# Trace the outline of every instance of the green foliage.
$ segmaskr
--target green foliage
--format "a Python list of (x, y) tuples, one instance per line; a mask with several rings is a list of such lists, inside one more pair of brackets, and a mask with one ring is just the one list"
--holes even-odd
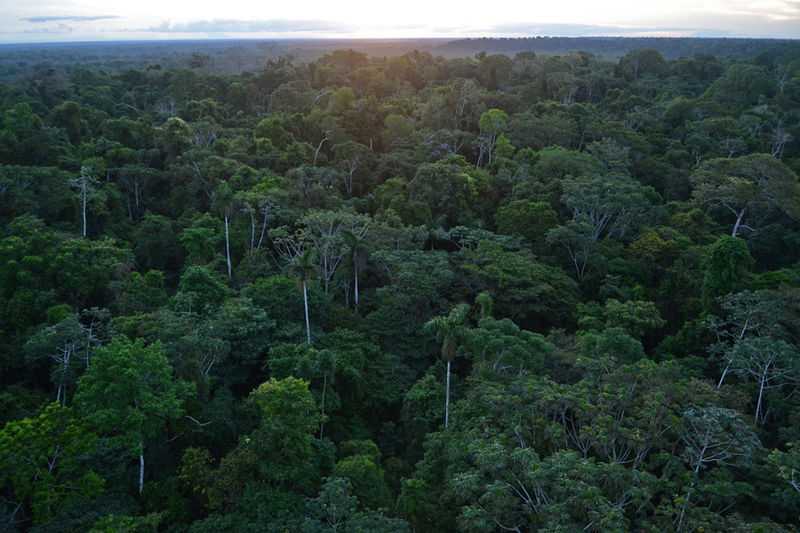
[(34, 524), (48, 523), (60, 513), (82, 501), (89, 500), (102, 492), (104, 483), (102, 478), (91, 469), (89, 458), (97, 443), (97, 437), (71, 409), (53, 403), (47, 405), (34, 417), (8, 422), (0, 432), (0, 485), (9, 490), (15, 504), (30, 506)]
[(711, 245), (705, 262), (705, 271), (702, 288), (703, 300), (707, 309), (711, 309), (716, 299), (745, 288), (749, 280), (750, 271), (753, 261), (746, 244), (743, 240), (733, 237), (724, 236), (719, 238), (715, 243)]
[(126, 454), (142, 454), (146, 442), (161, 435), (168, 421), (175, 420), (184, 414), (183, 404), (193, 391), (189, 384), (174, 379), (171, 368), (162, 347), (159, 343), (148, 346), (141, 340), (131, 341), (125, 338), (116, 338), (108, 345), (97, 350), (90, 366), (79, 381), (75, 404), (90, 426)]
[(47, 66), (22, 48), (4, 48), (0, 88), (0, 373), (0, 529), (27, 531), (350, 532), (642, 531), (795, 531), (799, 525), (800, 341), (800, 66), (797, 43), (776, 40), (584, 39), (467, 39), (430, 47), (428, 42), (357, 43), (359, 51), (244, 42), (158, 44), (160, 60), (107, 45), (47, 49)]

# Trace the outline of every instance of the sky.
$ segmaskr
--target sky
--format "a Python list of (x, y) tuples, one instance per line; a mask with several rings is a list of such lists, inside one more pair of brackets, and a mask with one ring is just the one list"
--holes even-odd
[(490, 0), (395, 0), (390, 2), (351, 0), (219, 0), (212, 2), (196, 0), (0, 0), (0, 42), (32, 42), (228, 38), (409, 38), (432, 37), (448, 38), (490, 36), (511, 37), (545, 35), (572, 36), (585, 35), (800, 38), (800, 0)]

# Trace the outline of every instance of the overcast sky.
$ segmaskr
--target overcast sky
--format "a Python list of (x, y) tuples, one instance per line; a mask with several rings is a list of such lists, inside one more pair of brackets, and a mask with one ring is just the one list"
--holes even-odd
[(251, 1), (243, 0), (226, 0), (211, 2), (195, 0), (0, 0), (0, 42), (43, 42), (56, 41), (280, 37), (287, 38), (324, 37), (368, 37), (372, 38), (421, 37), (561, 35), (700, 36), (800, 38), (800, 0), (547, 0), (400, 0), (389, 2), (346, 0)]

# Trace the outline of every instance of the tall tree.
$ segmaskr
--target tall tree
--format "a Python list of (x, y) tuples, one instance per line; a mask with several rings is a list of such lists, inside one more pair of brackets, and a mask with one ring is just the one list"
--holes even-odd
[(115, 339), (108, 345), (97, 350), (92, 365), (80, 379), (75, 399), (78, 410), (98, 433), (119, 449), (139, 457), (138, 492), (142, 493), (145, 476), (145, 448), (147, 441), (160, 435), (169, 421), (176, 420), (184, 415), (184, 402), (192, 393), (192, 385), (174, 379), (172, 369), (160, 343), (147, 345), (141, 340), (131, 341), (124, 337)]
[(358, 308), (360, 299), (359, 284), (359, 274), (366, 264), (369, 251), (365, 239), (369, 226), (365, 226), (359, 231), (344, 230), (342, 233), (343, 242), (349, 251), (350, 262), (353, 274), (354, 288), (354, 307)]
[(87, 213), (89, 200), (97, 185), (97, 179), (94, 177), (92, 168), (88, 166), (82, 166), (79, 176), (70, 182), (71, 186), (77, 190), (78, 198), (80, 203), (81, 219), (81, 235), (85, 238), (87, 235), (88, 222), (87, 224)]
[(230, 186), (227, 182), (221, 182), (213, 193), (212, 200), (214, 208), (219, 212), (223, 219), (224, 223), (225, 248), (227, 269), (228, 278), (232, 280), (232, 263), (230, 247), (230, 220), (233, 214), (236, 198)]
[(448, 315), (433, 318), (425, 324), (425, 330), (435, 336), (441, 344), (441, 355), (446, 363), (445, 413), (444, 428), (448, 428), (449, 418), (451, 363), (458, 354), (459, 346), (465, 332), (467, 318), (470, 308), (467, 304), (459, 304), (452, 309)]

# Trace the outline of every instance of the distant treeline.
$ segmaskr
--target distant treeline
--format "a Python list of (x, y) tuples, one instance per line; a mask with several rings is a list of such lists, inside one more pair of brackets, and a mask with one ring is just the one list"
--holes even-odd
[(0, 45), (0, 80), (10, 81), (51, 69), (93, 66), (115, 72), (144, 68), (191, 68), (217, 74), (236, 74), (260, 71), (270, 59), (284, 57), (301, 62), (312, 62), (335, 50), (349, 49), (374, 57), (396, 57), (416, 51), (447, 58), (468, 57), (481, 53), (512, 55), (527, 52), (549, 55), (567, 54), (579, 51), (608, 58), (617, 59), (634, 50), (653, 49), (670, 59), (700, 55), (744, 59), (754, 58), (765, 53), (777, 56), (786, 56), (800, 53), (800, 41), (759, 39), (584, 37), (532, 37), (524, 38), (435, 39), (368, 39), (230, 40), (132, 41), (107, 42), (16, 44)]
[(768, 51), (792, 52), (800, 49), (800, 41), (786, 40), (730, 38), (672, 38), (590, 37), (528, 37), (524, 38), (484, 38), (455, 40), (436, 48), (435, 53), (450, 57), (459, 56), (467, 56), (482, 52), (489, 54), (507, 54), (511, 55), (522, 52), (532, 52), (546, 54), (562, 54), (579, 51), (588, 52), (596, 55), (620, 57), (631, 51), (639, 49), (655, 49), (669, 59), (699, 55), (711, 55), (719, 57), (733, 57), (746, 58), (753, 57)]

